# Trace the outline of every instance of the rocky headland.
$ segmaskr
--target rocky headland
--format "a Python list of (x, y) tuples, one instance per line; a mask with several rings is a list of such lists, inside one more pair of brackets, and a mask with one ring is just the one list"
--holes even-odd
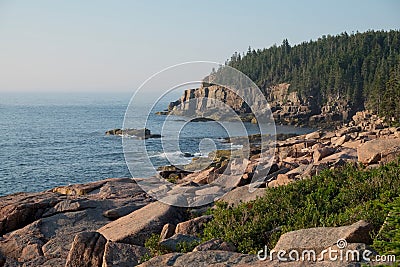
[[(225, 202), (233, 206), (254, 200), (264, 194), (269, 188), (283, 186), (301, 180), (310, 179), (324, 169), (337, 168), (347, 164), (362, 164), (372, 169), (393, 160), (400, 156), (400, 128), (390, 127), (377, 117), (366, 112), (357, 112), (348, 124), (335, 130), (320, 130), (304, 135), (279, 137), (276, 143), (273, 162), (261, 158), (257, 144), (260, 140), (256, 135), (250, 138), (252, 145), (249, 159), (237, 161), (236, 165), (244, 165), (245, 173), (225, 182), (234, 189), (204, 208), (182, 208), (164, 204), (156, 200), (143, 191), (135, 180), (128, 178), (116, 178), (85, 184), (62, 186), (40, 193), (17, 193), (0, 198), (0, 266), (159, 266), (345, 266), (358, 266), (350, 262), (333, 262), (326, 260), (299, 265), (299, 262), (279, 262), (276, 257), (269, 261), (260, 261), (257, 256), (239, 253), (234, 244), (216, 238), (202, 243), (199, 237), (207, 223), (213, 219), (212, 215), (207, 215), (206, 210), (216, 202)], [(318, 251), (339, 246), (335, 242), (339, 239), (346, 239), (349, 244), (346, 249), (352, 249), (362, 252), (371, 244), (370, 234), (371, 226), (368, 222), (360, 221), (354, 224), (340, 227), (326, 227), (312, 228), (289, 232), (281, 236), (274, 250), (311, 249)], [(202, 171), (194, 173), (171, 166), (160, 169), (160, 175), (172, 182), (170, 187), (180, 194), (180, 189), (211, 183), (227, 168), (226, 163), (236, 152), (218, 151), (209, 156), (213, 163)], [(158, 237), (157, 242), (169, 253), (151, 258), (151, 252), (144, 244), (154, 235)], [(256, 169), (265, 178), (258, 182), (256, 190), (250, 194), (248, 185)], [(183, 252), (181, 244), (199, 244)], [(216, 192), (222, 188), (213, 188)], [(224, 187), (220, 184), (214, 187)]]
[[(275, 121), (280, 124), (324, 128), (342, 124), (351, 120), (352, 115), (358, 110), (351, 108), (348, 102), (335, 99), (329, 99), (329, 101), (322, 103), (319, 97), (308, 96), (306, 97), (301, 95), (296, 91), (292, 91), (288, 82), (266, 87), (262, 92), (269, 105)], [(264, 103), (261, 101), (257, 101), (257, 96), (250, 95), (249, 98), (255, 100), (251, 108), (248, 105), (244, 100), (234, 92), (222, 86), (204, 82), (199, 88), (185, 90), (181, 98), (169, 104), (168, 109), (157, 113), (159, 115), (165, 115), (170, 114), (187, 116), (194, 112), (198, 116), (211, 118), (217, 120), (229, 120), (230, 118), (224, 117), (225, 113), (222, 107), (225, 104), (233, 109), (240, 117), (242, 121), (257, 122), (254, 116), (254, 110), (261, 110), (265, 107), (257, 105)]]

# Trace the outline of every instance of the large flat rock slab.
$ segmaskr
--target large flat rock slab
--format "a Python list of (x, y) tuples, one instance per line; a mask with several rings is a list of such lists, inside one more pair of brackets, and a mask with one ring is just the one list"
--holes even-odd
[(183, 209), (168, 205), (161, 202), (154, 202), (146, 206), (114, 221), (100, 228), (98, 231), (110, 241), (119, 242), (143, 246), (147, 238), (149, 238), (152, 233), (160, 233), (164, 225), (168, 223), (176, 224), (184, 219), (183, 213)]
[(397, 151), (397, 154), (400, 154), (400, 138), (395, 138), (393, 139), (378, 139), (367, 142), (359, 147), (357, 151), (358, 161), (365, 164), (372, 164), (376, 163), (380, 161), (383, 155), (392, 153), (392, 151)]
[(41, 218), (43, 214), (65, 198), (54, 193), (50, 192), (45, 192), (41, 193), (20, 193), (2, 197), (0, 197), (0, 235), (21, 228), (34, 221)]
[(253, 189), (248, 186), (243, 186), (234, 189), (226, 194), (218, 200), (220, 201), (228, 203), (228, 205), (235, 206), (239, 205), (240, 203), (244, 203), (255, 200), (257, 197), (261, 197), (265, 195), (265, 188), (259, 188)]
[(306, 249), (310, 250), (311, 249), (319, 253), (323, 250), (336, 244), (340, 240), (344, 240), (349, 243), (361, 243), (370, 244), (372, 240), (370, 234), (372, 227), (369, 223), (361, 220), (349, 226), (335, 227), (320, 227), (304, 229), (299, 230), (286, 233), (281, 236), (274, 249), (276, 251), (283, 250), (287, 251), (294, 250), (301, 251)]
[(110, 218), (115, 219), (121, 217), (154, 201), (151, 197), (146, 194), (133, 179), (125, 178), (115, 178), (92, 183), (59, 187), (53, 190), (40, 193), (21, 193), (0, 197), (0, 252), (6, 260), (7, 266), (65, 266), (66, 259), (76, 235), (82, 232), (94, 232), (111, 221)]

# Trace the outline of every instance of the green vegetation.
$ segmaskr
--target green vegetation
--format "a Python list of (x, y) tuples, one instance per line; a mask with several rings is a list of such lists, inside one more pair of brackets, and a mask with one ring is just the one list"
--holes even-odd
[(178, 179), (179, 181), (180, 176), (176, 174), (171, 174), (166, 180), (171, 183), (177, 183)]
[(386, 225), (378, 236), (381, 237), (381, 251), (392, 251), (389, 244), (394, 240), (399, 240), (399, 216), (395, 213), (399, 211), (398, 200), (400, 193), (400, 160), (372, 170), (365, 170), (357, 166), (349, 165), (340, 170), (327, 170), (309, 180), (304, 180), (284, 186), (266, 190), (265, 196), (252, 202), (242, 204), (234, 208), (230, 207), (223, 203), (218, 204), (217, 208), (213, 211), (214, 219), (208, 223), (204, 232), (203, 240), (208, 240), (214, 238), (219, 238), (234, 243), (240, 252), (247, 253), (254, 253), (265, 246), (273, 247), (281, 234), (289, 231), (312, 227), (349, 225), (359, 220), (363, 219), (371, 223), (374, 229), (374, 236), (376, 236), (384, 223), (388, 214), (387, 207), (392, 207), (393, 211), (389, 216)]
[[(172, 252), (165, 247), (160, 244), (160, 235), (154, 233), (147, 239), (145, 243), (145, 247), (150, 251), (150, 254), (148, 254), (143, 257), (142, 256), (141, 262), (147, 261), (153, 257), (165, 254)], [(200, 243), (197, 241), (189, 242), (185, 242), (185, 241), (178, 244), (177, 243), (177, 247), (176, 252), (185, 253), (190, 252)]]
[(177, 252), (183, 253), (187, 253), (193, 251), (194, 248), (200, 244), (200, 242), (196, 241), (192, 241), (194, 242), (183, 242), (178, 244), (177, 248)]
[(320, 106), (325, 103), (332, 103), (339, 100), (347, 104), (354, 110), (367, 108), (378, 114), (399, 122), (400, 118), (400, 31), (370, 31), (363, 33), (348, 34), (344, 33), (336, 36), (326, 35), (315, 41), (304, 42), (291, 47), (287, 39), (279, 46), (275, 45), (266, 49), (251, 50), (250, 46), (246, 54), (235, 53), (226, 64), (241, 71), (250, 77), (263, 90), (274, 84), (286, 82), (291, 84), (290, 90), (299, 92), (302, 99), (307, 100), (311, 95)]
[(387, 205), (387, 209), (388, 215), (383, 225), (374, 242), (374, 248), (379, 251), (381, 255), (395, 255), (398, 259), (400, 256), (400, 197), (391, 203)]
[[(215, 209), (210, 209), (206, 212), (214, 215), (214, 219), (207, 224), (202, 237), (203, 241), (218, 238), (231, 242), (243, 253), (255, 253), (266, 245), (272, 248), (283, 233), (295, 230), (313, 227), (324, 227), (349, 225), (362, 219), (370, 222), (373, 226), (374, 249), (381, 255), (395, 255), (400, 257), (400, 158), (395, 161), (375, 169), (365, 170), (361, 166), (349, 165), (337, 170), (326, 170), (309, 180), (304, 180), (284, 186), (267, 189), (265, 196), (249, 203), (244, 203), (236, 207), (230, 207), (225, 203), (218, 202)], [(153, 234), (145, 243), (145, 247), (149, 249), (150, 253), (142, 258), (142, 262), (159, 255), (171, 252), (159, 243), (161, 237), (157, 234)], [(178, 252), (186, 253), (192, 251), (198, 242), (188, 243), (184, 242), (178, 245)]]
[(169, 252), (166, 248), (161, 245), (160, 244), (160, 235), (158, 234), (153, 233), (146, 241), (145, 243), (145, 247), (150, 251), (149, 259), (150, 258), (168, 253)]

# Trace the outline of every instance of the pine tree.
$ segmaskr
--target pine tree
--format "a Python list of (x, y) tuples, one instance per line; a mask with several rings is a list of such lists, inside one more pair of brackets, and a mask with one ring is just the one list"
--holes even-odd
[(286, 82), (291, 84), (290, 91), (296, 91), (302, 96), (306, 98), (311, 95), (319, 99), (321, 105), (329, 101), (339, 100), (348, 102), (354, 111), (367, 108), (379, 115), (385, 115), (392, 116), (399, 120), (398, 82), (400, 55), (400, 31), (369, 31), (362, 33), (355, 33), (349, 34), (345, 32), (336, 36), (323, 36), (315, 41), (304, 42), (297, 45), (291, 46), (286, 38), (280, 46), (274, 45), (270, 48), (254, 50), (250, 46), (246, 53), (242, 55), (235, 53), (227, 63), (247, 75), (265, 92), (270, 85)]

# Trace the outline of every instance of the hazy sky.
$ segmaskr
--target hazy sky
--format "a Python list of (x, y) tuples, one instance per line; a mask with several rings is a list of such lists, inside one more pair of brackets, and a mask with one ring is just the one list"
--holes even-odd
[(0, 0), (0, 91), (132, 91), (151, 75), (168, 66), (187, 61), (200, 60), (223, 62), (235, 52), (244, 52), (250, 46), (254, 48), (262, 48), (281, 43), (285, 37), (293, 44), (317, 38), (324, 34), (337, 34), (342, 32), (363, 31), (370, 29), (400, 29), (400, 0), (371, 0), (301, 1), (297, 0), (273, 1), (219, 1), (215, 0), (187, 1), (124, 1), (36, 0), (14, 1)]

